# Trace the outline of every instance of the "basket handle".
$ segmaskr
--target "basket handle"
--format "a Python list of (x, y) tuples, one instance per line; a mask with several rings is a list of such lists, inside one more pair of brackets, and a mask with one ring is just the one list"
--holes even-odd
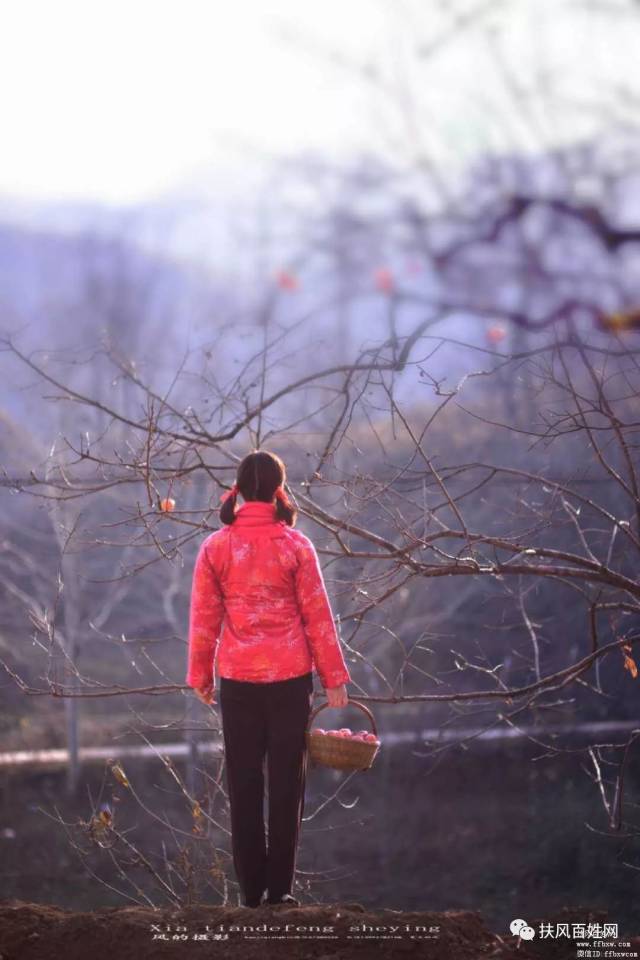
[[(377, 729), (374, 717), (371, 711), (362, 703), (355, 699), (349, 698), (347, 705), (352, 705), (356, 706), (364, 712), (372, 723), (373, 733), (377, 736)], [(328, 702), (321, 704), (312, 711), (309, 718), (307, 730), (310, 730), (312, 722), (317, 714), (322, 710), (331, 706)]]

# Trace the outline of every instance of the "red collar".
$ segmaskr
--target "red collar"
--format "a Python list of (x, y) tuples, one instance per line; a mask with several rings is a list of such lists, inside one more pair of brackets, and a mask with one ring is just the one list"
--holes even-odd
[(257, 500), (255, 501), (246, 501), (241, 504), (236, 506), (235, 517), (232, 526), (260, 526), (269, 525), (280, 522), (276, 515), (276, 507), (274, 501), (269, 502)]

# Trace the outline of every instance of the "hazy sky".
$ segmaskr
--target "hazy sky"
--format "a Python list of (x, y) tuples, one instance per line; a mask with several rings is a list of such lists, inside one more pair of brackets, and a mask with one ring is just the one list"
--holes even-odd
[[(375, 142), (382, 133), (388, 148), (401, 150), (408, 135), (420, 139), (444, 167), (481, 147), (534, 146), (537, 136), (548, 142), (586, 132), (592, 122), (587, 105), (605, 78), (638, 87), (638, 16), (616, 17), (615, 11), (633, 9), (627, 0), (595, 1), (587, 17), (569, 0), (497, 0), (491, 15), (468, 21), (465, 13), (489, 9), (487, 0), (392, 0), (159, 0), (18, 0), (0, 5), (0, 193), (20, 198), (91, 199), (119, 203), (146, 199), (214, 170), (229, 171), (253, 151), (266, 156), (310, 146), (332, 152)], [(384, 62), (388, 78), (401, 90), (404, 83), (413, 90), (421, 119), (415, 131), (400, 122), (387, 128), (385, 95), (353, 81), (348, 70), (331, 66), (319, 51), (331, 48), (349, 60)], [(508, 73), (526, 90), (530, 82), (554, 84), (554, 102), (532, 101), (536, 135), (503, 93)], [(437, 45), (429, 67), (404, 66), (403, 51), (418, 40)], [(498, 28), (493, 48), (483, 28), (493, 21)], [(462, 11), (455, 32), (448, 27), (453, 9)], [(573, 97), (586, 102), (576, 108)]]

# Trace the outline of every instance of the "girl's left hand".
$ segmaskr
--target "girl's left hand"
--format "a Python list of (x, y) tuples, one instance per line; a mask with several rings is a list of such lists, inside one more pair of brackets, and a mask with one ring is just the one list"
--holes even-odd
[(194, 692), (201, 701), (207, 705), (215, 704), (214, 691), (213, 683), (212, 683), (200, 688), (194, 688)]

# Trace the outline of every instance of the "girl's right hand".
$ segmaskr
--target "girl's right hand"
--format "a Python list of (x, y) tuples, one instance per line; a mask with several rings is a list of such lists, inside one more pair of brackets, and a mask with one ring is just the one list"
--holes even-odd
[(215, 692), (213, 684), (209, 684), (199, 688), (194, 688), (194, 692), (201, 701), (207, 705), (211, 705), (215, 704), (214, 696)]
[(345, 683), (340, 686), (339, 687), (324, 689), (327, 696), (329, 706), (334, 707), (343, 707), (347, 705), (348, 701), (348, 697)]

